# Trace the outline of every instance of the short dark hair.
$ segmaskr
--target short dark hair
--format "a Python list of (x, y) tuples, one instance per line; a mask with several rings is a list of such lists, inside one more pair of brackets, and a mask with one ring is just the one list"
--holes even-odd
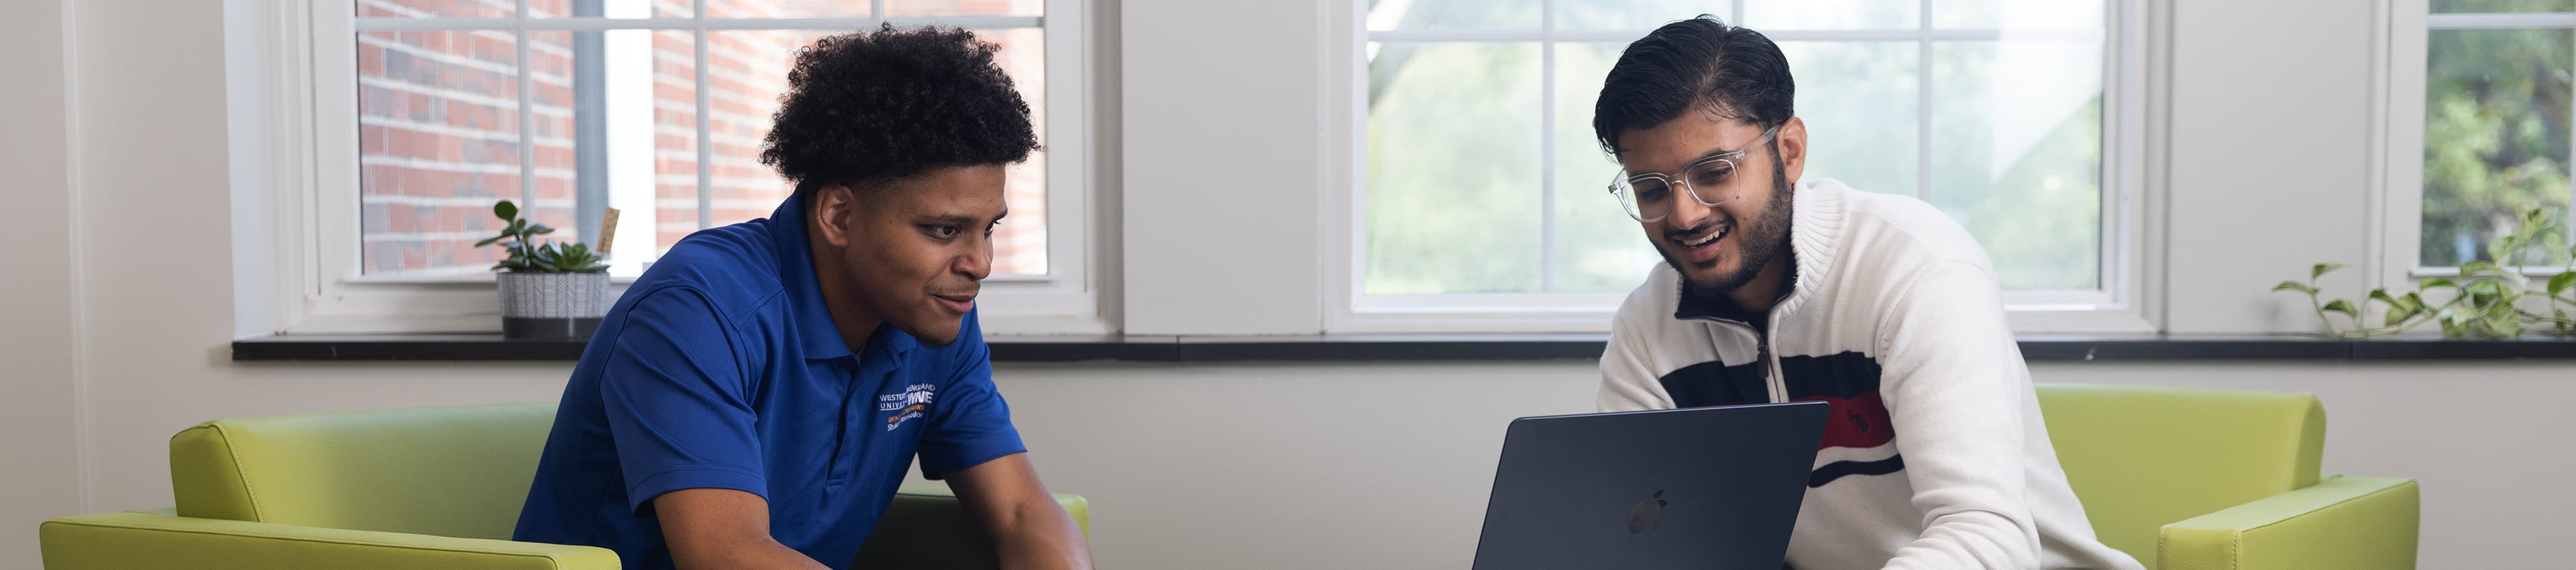
[(995, 64), (996, 45), (978, 40), (974, 34), (958, 28), (899, 29), (885, 24), (875, 31), (827, 36), (798, 51), (788, 78), (789, 86), (762, 146), (761, 161), (795, 184), (800, 195), (822, 185), (872, 183), (905, 178), (942, 167), (1015, 163), (1026, 159), (1037, 146), (1028, 105), (1014, 88), (1012, 79)]
[(1785, 56), (1771, 40), (1755, 30), (1729, 25), (1713, 16), (1706, 15), (1672, 22), (1631, 43), (1610, 70), (1596, 104), (1593, 125), (1603, 150), (1616, 156), (1621, 150), (1617, 136), (1625, 130), (1653, 128), (1692, 110), (1715, 112), (1726, 118), (1744, 119), (1764, 128), (1780, 125), (1794, 115), (1794, 82)]

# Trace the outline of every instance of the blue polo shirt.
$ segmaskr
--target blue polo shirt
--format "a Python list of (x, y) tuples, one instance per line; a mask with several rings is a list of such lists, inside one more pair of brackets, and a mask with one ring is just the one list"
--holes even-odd
[(628, 569), (666, 569), (674, 566), (650, 500), (681, 488), (722, 488), (750, 492), (768, 500), (771, 533), (779, 542), (835, 569), (848, 566), (892, 498), (916, 452), (926, 476), (959, 471), (1024, 449), (995, 385), (975, 313), (967, 314), (957, 342), (929, 346), (891, 326), (879, 326), (856, 354), (835, 327), (813, 272), (801, 199), (789, 198), (769, 218), (696, 232), (673, 246), (613, 306), (584, 351), (565, 391), (514, 534), (514, 540), (604, 547), (616, 551)]

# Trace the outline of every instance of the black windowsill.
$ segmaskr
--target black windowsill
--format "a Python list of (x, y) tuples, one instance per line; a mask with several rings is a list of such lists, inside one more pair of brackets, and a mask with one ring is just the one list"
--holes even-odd
[[(988, 337), (994, 362), (1475, 361), (1573, 361), (1598, 359), (1605, 342), (1602, 335), (1484, 335), (1334, 335), (1287, 337), (1184, 337), (1160, 336), (1050, 337)], [(2027, 335), (2019, 338), (2020, 349), (2029, 361), (2282, 360), (2409, 360), (2576, 359), (2576, 339), (2533, 335), (2511, 340), (2478, 340), (2417, 337), (2347, 340), (2308, 335)], [(494, 334), (391, 334), (387, 335), (278, 335), (233, 341), (233, 361), (577, 361), (584, 340), (509, 340)]]

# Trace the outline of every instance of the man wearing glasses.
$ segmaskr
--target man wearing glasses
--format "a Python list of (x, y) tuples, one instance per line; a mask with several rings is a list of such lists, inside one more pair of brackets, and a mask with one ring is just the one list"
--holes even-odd
[(1623, 168), (1608, 188), (1666, 260), (1620, 306), (1602, 363), (1601, 411), (1622, 411), (1789, 401), (1826, 401), (1832, 409), (1786, 558), (1800, 569), (1949, 568), (2141, 569), (2135, 560), (2098, 542), (2056, 459), (2026, 369), (2009, 330), (1990, 263), (1971, 236), (1935, 208), (1912, 198), (1859, 192), (1831, 179), (1803, 179), (1809, 132), (1793, 113), (1794, 83), (1782, 52), (1763, 35), (1704, 16), (1667, 25), (1631, 44), (1608, 74), (1593, 118), (1597, 137)]

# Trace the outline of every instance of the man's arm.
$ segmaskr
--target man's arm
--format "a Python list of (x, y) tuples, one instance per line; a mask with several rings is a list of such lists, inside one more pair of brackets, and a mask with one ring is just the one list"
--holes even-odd
[[(1652, 325), (1642, 319), (1632, 319), (1636, 315), (1655, 315), (1653, 308), (1632, 295), (1619, 309), (1614, 316), (1613, 330), (1600, 361), (1602, 380), (1597, 397), (1597, 411), (1610, 412), (1676, 408), (1670, 395), (1662, 389), (1658, 375), (1650, 366), (1649, 351), (1655, 347), (1641, 334)], [(1666, 278), (1659, 271), (1648, 279)]]
[(995, 542), (1003, 568), (1014, 570), (1061, 569), (1089, 570), (1092, 566), (1087, 544), (1080, 528), (1040, 482), (1025, 452), (1006, 455), (967, 469), (944, 475), (970, 516)]
[(2040, 421), (2023, 413), (2033, 391), (2006, 320), (1996, 280), (1980, 266), (1951, 261), (1917, 279), (1882, 323), (1883, 396), (1913, 492), (1912, 504), (1923, 513), (1924, 533), (1894, 555), (1885, 568), (1908, 570), (1983, 568), (2038, 568), (2043, 558), (2037, 530), (2023, 493), (2026, 422)]
[(757, 495), (733, 489), (695, 488), (665, 493), (653, 499), (652, 503), (676, 568), (683, 570), (733, 569), (828, 570), (827, 566), (777, 542), (769, 533), (768, 508), (765, 500)]

